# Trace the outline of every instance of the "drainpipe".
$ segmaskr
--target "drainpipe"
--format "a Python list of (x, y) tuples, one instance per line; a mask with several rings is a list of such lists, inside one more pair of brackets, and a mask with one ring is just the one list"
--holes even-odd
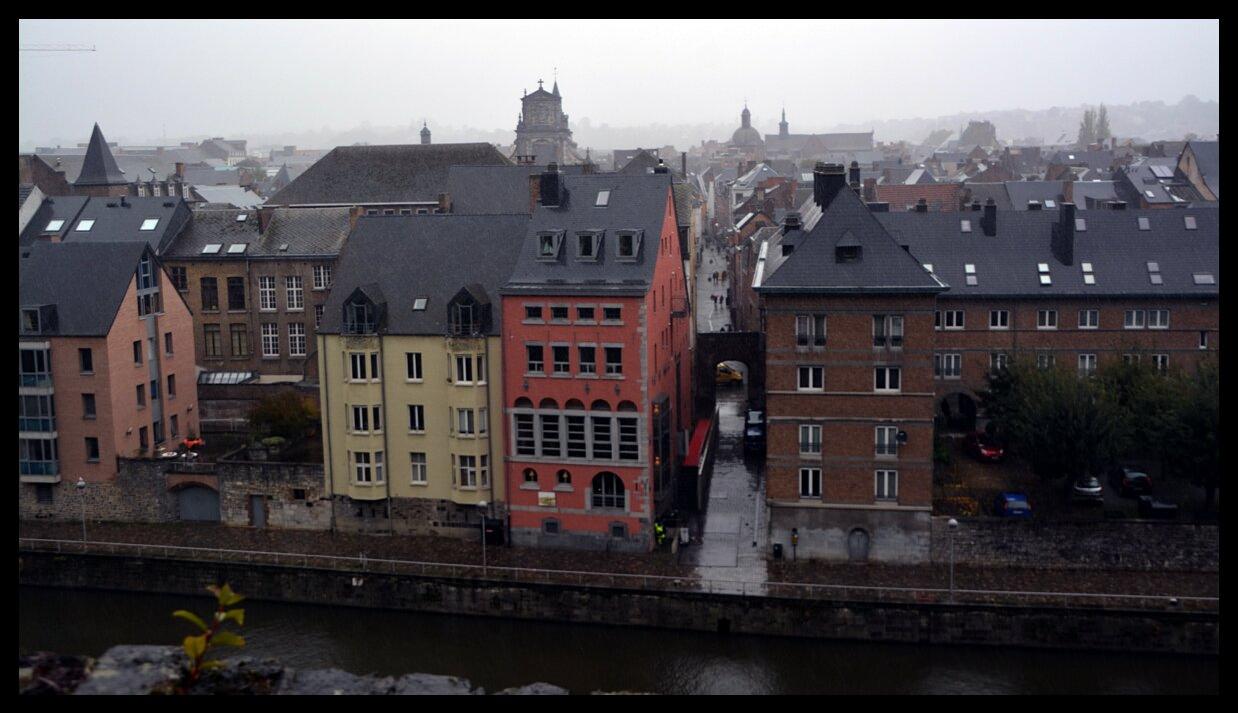
[[(487, 446), (490, 463), (489, 486), (489, 502), (492, 508), (495, 502), (494, 487), (497, 468), (496, 467), (497, 462), (494, 456), (494, 435), (491, 423), (487, 423), (488, 448)], [(491, 362), (489, 352), (489, 336), (483, 333), (483, 338), (486, 374), (485, 401), (487, 405), (487, 419), (489, 420), (493, 406), (491, 402), (491, 379), (489, 373)], [(498, 414), (502, 414), (501, 404)], [(484, 521), (483, 523), (483, 539), (484, 537)], [(505, 478), (505, 466), (503, 472)]]
[(325, 346), (327, 338), (323, 333), (316, 334), (319, 357), (322, 361), (321, 378), (323, 398), (324, 403), (321, 421), (323, 426), (324, 462), (327, 485), (327, 493), (330, 500), (330, 531), (334, 533), (336, 526), (336, 512), (333, 488), (333, 470), (331, 466), (331, 450), (329, 437), (330, 429), (326, 427), (330, 418), (329, 394), (330, 390), (330, 384), (328, 372), (328, 364), (330, 360), (326, 355)]
[(385, 396), (385, 386), (387, 378), (382, 335), (375, 330), (378, 341), (380, 372), (380, 403), (383, 416), (383, 449), (385, 461), (384, 466), (385, 470), (384, 479), (386, 498), (386, 514), (389, 525), (389, 535), (394, 536), (394, 524), (391, 518), (391, 456), (388, 446), (388, 434), (390, 425), (387, 409), (387, 400)]

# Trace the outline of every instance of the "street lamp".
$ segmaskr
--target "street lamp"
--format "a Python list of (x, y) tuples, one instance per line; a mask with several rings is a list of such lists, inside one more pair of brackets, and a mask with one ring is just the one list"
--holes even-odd
[(483, 554), (483, 577), (486, 576), (487, 561), (486, 548), (486, 528), (487, 502), (483, 500), (477, 504), (481, 514), (481, 539)]
[(85, 542), (87, 538), (86, 531), (85, 489), (87, 485), (83, 478), (79, 477), (75, 487), (81, 495), (82, 519), (82, 541)]
[(954, 535), (959, 525), (958, 521), (954, 518), (950, 518), (947, 524), (950, 536), (949, 584), (949, 601), (954, 602)]

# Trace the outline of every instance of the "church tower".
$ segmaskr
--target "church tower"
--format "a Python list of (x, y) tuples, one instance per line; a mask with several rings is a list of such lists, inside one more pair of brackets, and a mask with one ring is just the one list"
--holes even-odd
[(429, 145), (431, 142), (431, 132), (428, 127), (425, 121), (423, 121), (423, 127), (420, 133), (420, 143), (423, 145)]
[(544, 165), (553, 162), (562, 165), (581, 163), (576, 151), (576, 144), (571, 140), (572, 133), (568, 126), (568, 116), (562, 112), (562, 100), (556, 80), (550, 93), (544, 89), (542, 80), (538, 80), (539, 87), (536, 91), (522, 96), (522, 110), (518, 120), (516, 130), (515, 156), (533, 156), (533, 164)]
[(785, 106), (782, 110), (781, 120), (779, 123), (779, 136), (784, 139), (789, 137), (789, 123), (786, 121)]

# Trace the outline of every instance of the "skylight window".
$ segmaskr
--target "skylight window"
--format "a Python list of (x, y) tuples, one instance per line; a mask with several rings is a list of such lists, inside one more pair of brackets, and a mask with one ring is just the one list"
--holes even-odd
[(610, 192), (609, 190), (600, 190), (597, 195), (595, 205), (595, 207), (607, 207), (609, 202)]
[(1094, 274), (1090, 273), (1084, 273), (1083, 278), (1085, 285), (1095, 285), (1095, 278)]
[(1184, 218), (1185, 228), (1188, 230), (1196, 230), (1197, 228), (1196, 220), (1194, 216), (1185, 216)]
[(971, 220), (961, 220), (960, 224), (961, 228), (961, 232), (966, 233), (971, 233)]
[(1056, 202), (1052, 199), (1046, 199), (1044, 202), (1044, 207), (1051, 209), (1056, 207)]
[(77, 224), (76, 231), (83, 232), (90, 231), (96, 221), (92, 219), (87, 220), (82, 220)]
[(1146, 188), (1145, 193), (1146, 197), (1150, 199), (1155, 199), (1155, 196), (1152, 190)]
[(141, 226), (140, 231), (154, 231), (159, 222), (159, 218), (149, 218), (144, 220)]
[(61, 230), (64, 225), (65, 221), (62, 219), (58, 219), (54, 220), (51, 220), (47, 225), (45, 229), (46, 232), (52, 232)]
[(218, 254), (222, 248), (222, 244), (208, 244), (202, 248), (201, 254)]
[(965, 273), (971, 275), (976, 274), (975, 265), (970, 263), (965, 265)]
[(1151, 283), (1155, 285), (1159, 285), (1163, 284), (1163, 279), (1161, 273), (1152, 273), (1149, 275)]
[(1144, 217), (1140, 217), (1138, 220), (1138, 226), (1139, 230), (1144, 231), (1150, 230), (1150, 222), (1148, 218)]
[(1041, 285), (1051, 285), (1051, 276), (1048, 274), (1039, 274), (1039, 280)]
[(237, 215), (236, 222), (245, 222), (248, 217), (248, 213), (242, 213)]
[(230, 244), (227, 251), (228, 254), (241, 254), (245, 252), (248, 244)]
[(1149, 167), (1154, 176), (1161, 178), (1172, 178), (1174, 174), (1172, 167), (1161, 165), (1154, 165)]
[(1081, 263), (1081, 267), (1084, 273), (1089, 273), (1093, 272), (1092, 263), (1088, 262)]
[(424, 311), (426, 308), (427, 298), (416, 298), (413, 307), (414, 311)]
[(1159, 272), (1159, 263), (1155, 262), (1147, 262), (1147, 270), (1151, 273)]
[(1038, 273), (1049, 273), (1049, 267), (1047, 263), (1038, 263)]
[(1215, 284), (1215, 277), (1210, 273), (1194, 273), (1193, 278), (1194, 284), (1201, 285), (1208, 285)]
[(1085, 232), (1087, 227), (1086, 224), (1086, 220), (1083, 218), (1075, 218), (1075, 230), (1078, 232)]
[(978, 277), (975, 275), (965, 275), (965, 281), (968, 286), (974, 286), (978, 285)]

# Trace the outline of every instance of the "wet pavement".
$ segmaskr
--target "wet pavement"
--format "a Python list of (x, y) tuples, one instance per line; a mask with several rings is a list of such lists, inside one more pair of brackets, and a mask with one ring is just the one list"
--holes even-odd
[(696, 306), (698, 332), (720, 332), (731, 328), (730, 311), (725, 302), (729, 286), (728, 263), (720, 249), (707, 241), (703, 241), (700, 259), (698, 263)]
[(706, 510), (695, 517), (692, 526), (692, 544), (681, 551), (681, 562), (693, 566), (701, 579), (735, 583), (711, 585), (712, 590), (751, 594), (765, 594), (766, 570), (767, 522), (764, 504), (764, 486), (759, 459), (751, 456), (745, 459), (742, 437), (746, 403), (744, 386), (718, 388), (719, 436)]

